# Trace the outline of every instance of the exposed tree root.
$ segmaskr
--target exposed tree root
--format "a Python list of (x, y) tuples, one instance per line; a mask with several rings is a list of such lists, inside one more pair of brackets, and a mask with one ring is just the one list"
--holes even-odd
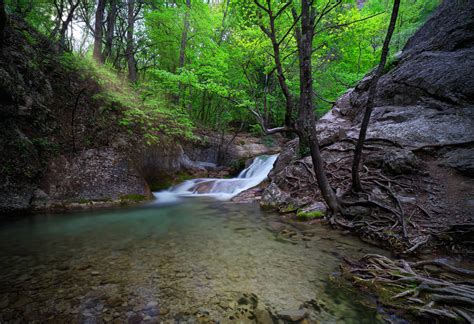
[[(416, 254), (428, 248), (438, 247), (459, 253), (471, 253), (474, 248), (474, 240), (469, 239), (469, 235), (474, 233), (474, 225), (469, 233), (461, 227), (451, 228), (449, 223), (441, 220), (440, 215), (452, 212), (444, 209), (443, 202), (440, 198), (444, 191), (440, 182), (425, 172), (420, 172), (420, 167), (406, 171), (401, 169), (396, 172), (390, 167), (385, 168), (379, 164), (385, 160), (386, 151), (403, 149), (398, 143), (377, 138), (369, 139), (369, 149), (365, 154), (371, 158), (361, 166), (360, 178), (363, 189), (362, 193), (351, 192), (351, 170), (352, 152), (356, 139), (347, 137), (335, 144), (324, 145), (323, 150), (328, 157), (325, 167), (330, 184), (337, 194), (342, 210), (337, 214), (328, 213), (326, 216), (331, 224), (356, 232), (366, 240), (382, 245), (393, 250), (399, 254)], [(282, 180), (281, 189), (288, 192), (293, 199), (292, 204), (300, 207), (312, 201), (323, 201), (310, 161), (306, 158), (294, 162), (294, 167), (284, 171), (287, 178)], [(402, 161), (401, 168), (411, 166)], [(458, 236), (464, 238), (459, 241)]]
[[(357, 261), (345, 259), (344, 263), (341, 267), (344, 276), (358, 286), (370, 289), (374, 293), (378, 295), (380, 302), (386, 306), (396, 309), (410, 316), (440, 321), (451, 320), (457, 320), (463, 322), (471, 323), (474, 315), (474, 282), (463, 279), (467, 276), (472, 277), (473, 271), (449, 264), (444, 260), (427, 260), (411, 263), (404, 260), (392, 260), (384, 256), (370, 254)], [(425, 268), (428, 264), (431, 268)], [(430, 271), (433, 267), (437, 268)]]

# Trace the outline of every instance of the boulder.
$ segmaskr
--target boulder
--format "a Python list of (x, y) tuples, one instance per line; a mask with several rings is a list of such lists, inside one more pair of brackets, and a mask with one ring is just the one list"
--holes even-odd
[(285, 310), (278, 312), (278, 317), (284, 320), (292, 322), (296, 322), (300, 321), (304, 319), (308, 316), (308, 314), (304, 309), (301, 309), (297, 310)]

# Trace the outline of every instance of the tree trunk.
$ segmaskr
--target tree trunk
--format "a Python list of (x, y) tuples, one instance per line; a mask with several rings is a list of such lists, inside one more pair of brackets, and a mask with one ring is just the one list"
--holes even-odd
[(54, 1), (54, 5), (56, 9), (56, 15), (55, 20), (54, 27), (51, 33), (51, 38), (55, 38), (60, 29), (61, 25), (63, 12), (64, 8), (64, 0), (62, 0), (59, 2), (56, 0)]
[(108, 59), (111, 56), (112, 52), (113, 41), (117, 12), (117, 5), (116, 0), (110, 0), (109, 3), (110, 4), (107, 16), (107, 26), (105, 43), (103, 55), (104, 61)]
[(186, 0), (186, 6), (185, 10), (184, 23), (181, 39), (180, 51), (178, 68), (183, 68), (185, 64), (187, 40), (187, 36), (189, 28), (189, 12), (191, 8), (191, 2), (190, 0)]
[(400, 4), (400, 0), (395, 0), (387, 33), (383, 45), (380, 62), (371, 81), (364, 116), (361, 125), (359, 136), (355, 150), (352, 168), (352, 190), (356, 192), (362, 191), (362, 187), (361, 185), (359, 171), (363, 148), (366, 137), (367, 130), (374, 104), (378, 82), (383, 72), (387, 60), (390, 42), (394, 31)]
[(277, 72), (277, 77), (285, 99), (286, 108), (285, 115), (285, 126), (292, 127), (293, 101), (291, 93), (287, 84), (282, 65), (280, 51), (280, 45), (276, 39), (275, 18), (269, 8), (270, 12), (270, 36), (272, 44), (274, 55), (274, 59)]
[[(186, 5), (184, 19), (183, 24), (184, 24), (182, 33), (181, 37), (181, 41), (178, 66), (178, 71), (183, 68), (184, 68), (186, 59), (186, 51), (188, 34), (189, 26), (189, 14), (191, 7), (191, 0), (186, 0)], [(180, 98), (181, 95), (184, 90), (184, 85), (180, 82), (178, 86), (178, 95), (176, 100), (178, 105), (179, 104)]]
[(262, 25), (260, 25), (260, 29), (270, 38), (272, 45), (274, 61), (278, 80), (285, 99), (286, 110), (285, 111), (285, 126), (290, 128), (294, 125), (292, 125), (293, 109), (294, 105), (292, 96), (288, 86), (286, 80), (283, 69), (281, 59), (280, 48), (280, 44), (277, 39), (275, 21), (278, 17), (279, 12), (275, 14), (272, 10), (271, 6), (271, 2), (267, 0), (267, 8), (265, 8), (256, 0), (254, 0), (258, 7), (262, 8), (267, 14), (269, 19), (270, 28), (269, 30)]
[(226, 0), (223, 16), (219, 38), (217, 43), (218, 43), (219, 46), (222, 42), (223, 41), (226, 29), (225, 26), (226, 20), (228, 13), (229, 6), (230, 0)]
[(280, 57), (280, 47), (275, 38), (272, 38), (272, 45), (274, 53), (274, 57), (277, 73), (277, 77), (281, 88), (285, 98), (286, 107), (285, 116), (285, 126), (292, 127), (292, 123), (293, 105), (292, 96), (286, 81), (284, 74)]
[(74, 16), (74, 13), (76, 9), (80, 3), (80, 0), (75, 1), (74, 3), (73, 0), (69, 0), (69, 9), (68, 14), (65, 21), (63, 21), (60, 32), (60, 44), (62, 48), (65, 48), (66, 34), (68, 27)]
[(264, 94), (263, 103), (263, 123), (266, 129), (269, 125), (269, 113), (267, 96), (269, 91), (269, 79), (272, 74), (265, 74)]
[(314, 169), (321, 193), (331, 212), (336, 213), (340, 211), (340, 205), (334, 191), (331, 187), (324, 171), (324, 166), (321, 154), (317, 135), (313, 101), (312, 54), (312, 47), (314, 20), (314, 15), (311, 4), (312, 0), (302, 0), (301, 29), (301, 33), (297, 39), (299, 39), (298, 43), (300, 75), (300, 105), (298, 115), (298, 127), (301, 133), (300, 138), (300, 142), (307, 142), (311, 155)]
[(137, 77), (136, 62), (134, 56), (134, 39), (133, 41), (134, 34), (135, 12), (135, 0), (128, 0), (128, 13), (127, 24), (128, 22), (127, 29), (127, 42), (126, 53), (128, 69), (128, 78), (130, 82), (137, 82)]
[(3, 46), (4, 38), (4, 31), (6, 24), (7, 20), (7, 16), (5, 10), (4, 0), (0, 0), (0, 50)]
[(106, 0), (99, 0), (98, 3), (95, 15), (94, 37), (93, 52), (93, 57), (96, 61), (100, 63), (104, 63), (104, 59), (102, 53), (102, 49), (103, 27), (103, 22)]

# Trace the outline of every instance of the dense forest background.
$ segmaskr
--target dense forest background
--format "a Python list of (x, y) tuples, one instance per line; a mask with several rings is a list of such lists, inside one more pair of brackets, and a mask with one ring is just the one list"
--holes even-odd
[[(297, 97), (299, 92), (298, 52), (295, 37), (297, 2), (273, 0), (177, 0), (173, 1), (153, 0), (58, 0), (44, 1), (22, 0), (5, 0), (6, 11), (23, 17), (42, 34), (55, 40), (63, 53), (62, 64), (70, 68), (83, 70), (83, 74), (98, 81), (105, 89), (100, 95), (104, 101), (129, 108), (120, 122), (125, 127), (140, 124), (146, 130), (147, 142), (153, 142), (160, 134), (192, 137), (195, 126), (224, 132), (232, 129), (247, 130), (261, 135), (262, 125), (270, 127), (284, 124), (286, 96)], [(340, 0), (336, 1), (317, 1), (315, 5), (318, 16), (315, 25), (312, 55), (314, 96), (316, 113), (320, 116), (329, 109), (337, 98), (378, 64), (393, 2), (389, 0)], [(439, 0), (410, 0), (402, 2), (391, 46), (387, 70), (396, 63), (396, 57), (408, 39), (439, 4)], [(171, 123), (156, 123), (157, 119), (170, 119)]]

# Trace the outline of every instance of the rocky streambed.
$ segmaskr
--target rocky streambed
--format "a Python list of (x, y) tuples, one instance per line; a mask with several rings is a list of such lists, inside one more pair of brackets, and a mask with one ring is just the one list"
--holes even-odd
[(159, 322), (163, 321), (266, 323), (279, 322), (374, 323), (389, 315), (378, 313), (371, 301), (347, 287), (330, 280), (344, 256), (356, 257), (369, 253), (385, 253), (352, 237), (322, 226), (306, 226), (302, 223), (293, 224), (284, 222), (277, 214), (261, 211), (257, 204), (238, 204), (199, 199), (189, 199), (173, 205), (152, 205), (115, 211), (24, 218), (2, 223), (0, 229), (0, 322), (63, 322), (98, 323), (102, 322), (123, 323)]

